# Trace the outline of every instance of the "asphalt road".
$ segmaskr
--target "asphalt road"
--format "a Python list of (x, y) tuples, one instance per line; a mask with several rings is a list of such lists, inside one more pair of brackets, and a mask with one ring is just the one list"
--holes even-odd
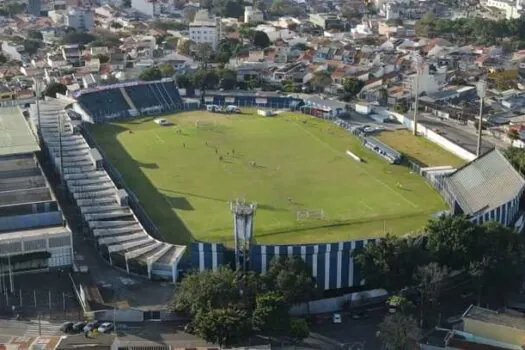
[[(457, 144), (463, 148), (473, 153), (476, 153), (477, 147), (477, 138), (476, 131), (470, 126), (460, 125), (454, 122), (442, 121), (437, 118), (433, 118), (422, 115), (419, 115), (419, 123), (433, 130), (437, 130), (440, 134), (440, 135)], [(488, 141), (485, 135), (482, 140), (482, 153), (494, 148), (494, 144)], [(406, 116), (412, 119), (412, 117), (409, 112)]]

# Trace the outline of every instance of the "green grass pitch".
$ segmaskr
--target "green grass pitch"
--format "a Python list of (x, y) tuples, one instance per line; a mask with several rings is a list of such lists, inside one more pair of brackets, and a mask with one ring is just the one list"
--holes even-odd
[[(284, 113), (274, 117), (260, 117), (249, 111), (239, 115), (226, 115), (196, 111), (181, 113), (167, 117), (175, 125), (167, 127), (158, 126), (150, 117), (109, 124), (93, 125), (89, 128), (106, 155), (121, 174), (166, 238), (172, 243), (185, 244), (194, 239), (231, 244), (233, 222), (228, 202), (239, 197), (258, 204), (255, 220), (255, 240), (260, 243), (285, 243), (328, 242), (380, 236), (386, 232), (401, 234), (420, 229), (433, 213), (446, 208), (444, 201), (420, 176), (410, 173), (407, 167), (390, 165), (383, 159), (363, 147), (359, 139), (328, 122), (300, 114)], [(364, 160), (361, 164), (345, 153), (349, 149)]]

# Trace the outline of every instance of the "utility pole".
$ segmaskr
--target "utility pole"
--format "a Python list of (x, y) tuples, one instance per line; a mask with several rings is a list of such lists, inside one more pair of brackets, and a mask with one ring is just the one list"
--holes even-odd
[(483, 113), (484, 100), (486, 93), (486, 81), (484, 80), (480, 80), (477, 85), (476, 88), (477, 93), (480, 100), (479, 118), (478, 127), (477, 151), (476, 153), (477, 157), (481, 156), (482, 131)]
[(415, 83), (415, 99), (414, 108), (413, 123), (414, 121), (413, 134), (415, 136), (417, 136), (418, 113), (419, 106), (420, 80), (423, 68), (423, 60), (421, 56), (417, 54), (414, 57), (415, 64), (416, 68)]

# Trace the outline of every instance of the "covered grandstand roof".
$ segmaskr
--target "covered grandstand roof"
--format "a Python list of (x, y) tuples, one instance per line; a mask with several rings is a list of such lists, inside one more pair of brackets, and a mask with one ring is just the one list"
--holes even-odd
[(0, 112), (0, 156), (13, 155), (17, 154), (32, 153), (39, 150), (39, 147), (36, 140), (22, 114), (18, 107), (13, 107), (9, 108), (2, 108)]
[(471, 162), (447, 177), (446, 180), (450, 190), (455, 197), (462, 210), (467, 214), (473, 214), (480, 211), (498, 207), (507, 202), (513, 199), (521, 192), (525, 185), (525, 181), (522, 177), (499, 150), (494, 149)]

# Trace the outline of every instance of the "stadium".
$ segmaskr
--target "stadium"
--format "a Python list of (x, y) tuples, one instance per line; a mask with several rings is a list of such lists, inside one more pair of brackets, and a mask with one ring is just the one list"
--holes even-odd
[[(181, 273), (190, 269), (216, 268), (221, 265), (242, 262), (254, 270), (264, 272), (274, 255), (299, 255), (312, 267), (312, 275), (324, 290), (361, 285), (359, 270), (352, 263), (352, 251), (374, 242), (386, 233), (403, 234), (418, 230), (436, 213), (455, 207), (453, 186), (444, 186), (447, 171), (433, 173), (433, 184), (405, 165), (392, 165), (401, 161), (402, 154), (373, 137), (358, 137), (336, 124), (345, 107), (329, 102), (269, 93), (209, 93), (204, 97), (207, 104), (240, 106), (241, 114), (224, 114), (197, 110), (199, 103), (193, 99), (183, 99), (172, 80), (153, 82), (134, 82), (80, 91), (71, 99), (51, 99), (33, 107), (31, 113), (33, 124), (40, 127), (43, 141), (58, 173), (62, 175), (83, 219), (85, 234), (95, 238), (100, 254), (116, 267), (153, 279), (176, 281)], [(254, 203), (257, 209), (248, 215), (233, 209), (235, 201)], [(505, 220), (507, 224), (515, 222), (517, 200), (505, 201), (513, 205)], [(257, 110), (271, 110), (279, 113), (271, 117), (258, 115)], [(161, 114), (166, 126), (153, 122)], [(513, 183), (521, 194), (521, 177)], [(435, 188), (448, 190), (444, 198)]]

